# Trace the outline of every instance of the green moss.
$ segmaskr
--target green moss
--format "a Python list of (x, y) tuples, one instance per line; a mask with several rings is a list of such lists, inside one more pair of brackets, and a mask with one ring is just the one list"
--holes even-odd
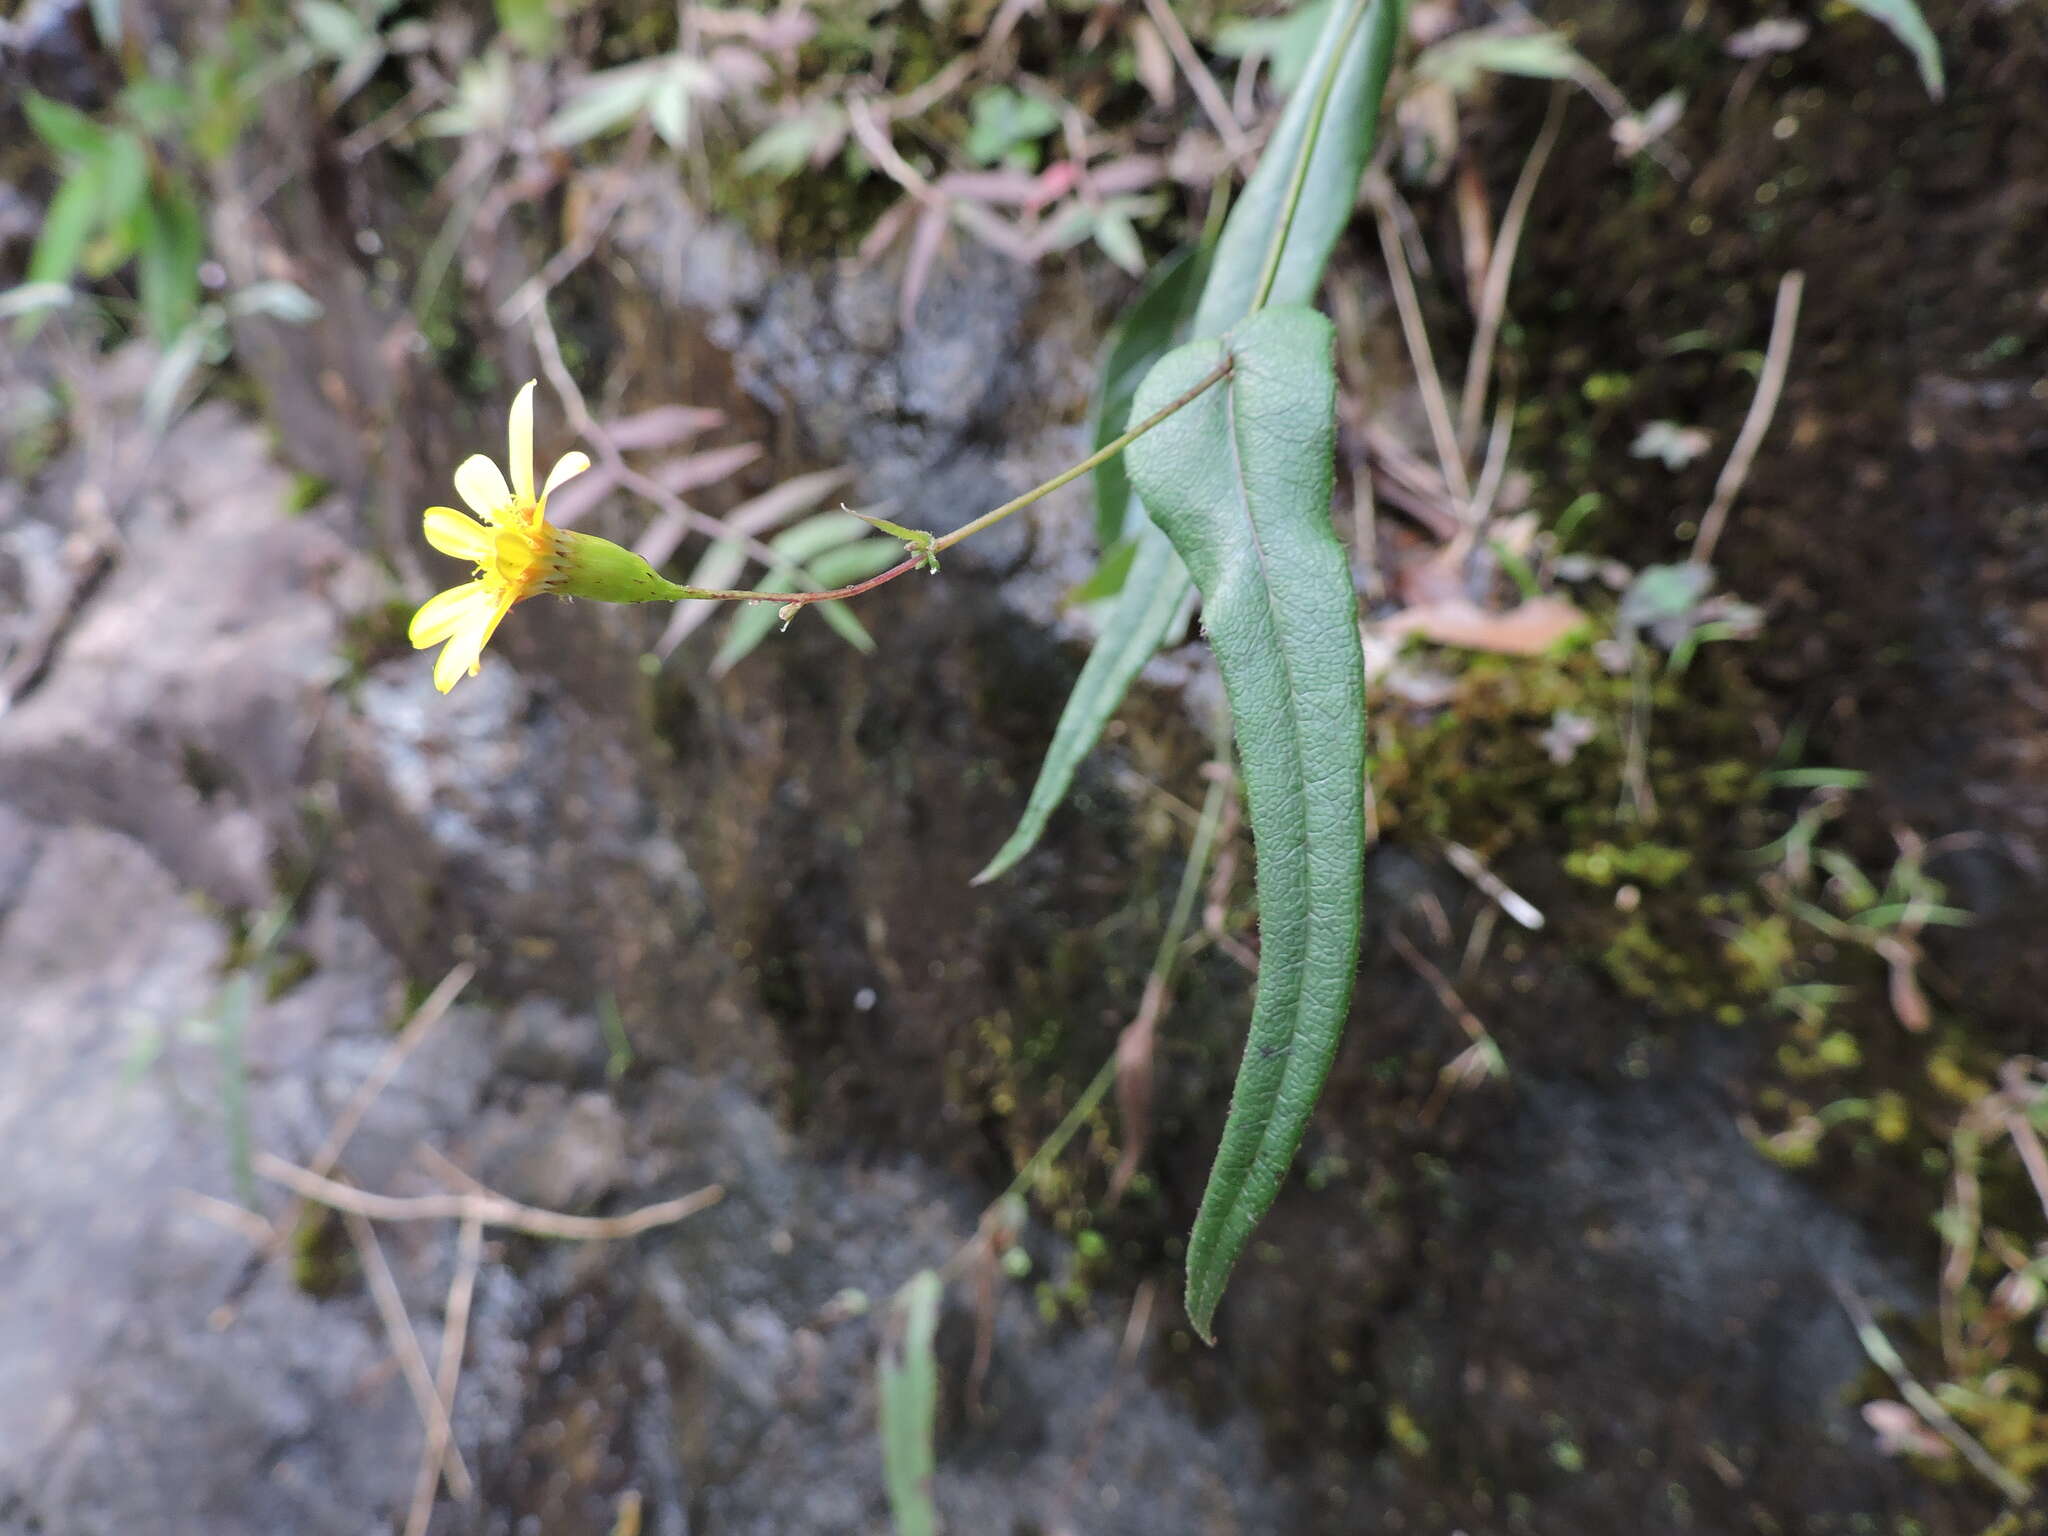
[(1587, 848), (1572, 851), (1565, 856), (1564, 869), (1575, 878), (1605, 888), (1626, 881), (1637, 881), (1656, 887), (1667, 886), (1688, 870), (1694, 861), (1690, 851), (1648, 841), (1629, 848), (1600, 840)]
[(294, 1285), (306, 1294), (323, 1300), (338, 1295), (354, 1280), (358, 1269), (342, 1223), (334, 1211), (322, 1206), (306, 1206), (292, 1231), (290, 1241), (291, 1273)]

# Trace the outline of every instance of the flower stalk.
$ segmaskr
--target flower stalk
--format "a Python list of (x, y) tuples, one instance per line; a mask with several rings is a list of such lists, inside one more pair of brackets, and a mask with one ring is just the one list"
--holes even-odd
[(917, 569), (937, 572), (939, 554), (1024, 509), (1100, 466), (1229, 375), (1228, 359), (1177, 398), (1067, 470), (943, 536), (887, 524), (884, 530), (905, 539), (905, 560), (861, 582), (826, 591), (798, 592), (700, 588), (670, 582), (637, 554), (605, 539), (547, 523), (546, 500), (560, 485), (589, 467), (590, 459), (580, 451), (563, 455), (536, 494), (532, 455), (532, 381), (520, 388), (508, 419), (509, 478), (486, 455), (473, 455), (455, 472), (454, 485), (469, 512), (447, 507), (430, 507), (423, 516), (424, 537), (436, 550), (473, 563), (472, 580), (434, 595), (415, 613), (407, 633), (415, 648), (443, 647), (433, 670), (436, 689), (447, 693), (461, 677), (477, 675), (482, 651), (508, 611), (519, 602), (544, 594), (620, 603), (695, 601), (775, 602), (785, 624), (807, 605), (857, 597)]

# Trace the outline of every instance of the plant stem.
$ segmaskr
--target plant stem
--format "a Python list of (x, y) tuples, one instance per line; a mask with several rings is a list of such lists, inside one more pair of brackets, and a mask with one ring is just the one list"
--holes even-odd
[(1083, 460), (1054, 477), (946, 535), (932, 539), (928, 552), (915, 553), (894, 567), (861, 582), (827, 591), (783, 592), (675, 587), (670, 595), (677, 600), (766, 601), (798, 606), (856, 597), (927, 564), (930, 555), (945, 550), (1013, 515), (1103, 464), (1228, 376), (1234, 364), (1227, 358), (1191, 388)]
[(1330, 66), (1324, 73), (1306, 125), (1301, 148), (1296, 158), (1281, 214), (1273, 233), (1250, 308), (1255, 313), (1264, 306), (1274, 285), (1298, 203), (1302, 194), (1345, 49), (1375, 0), (1353, 0), (1353, 7), (1330, 57)]

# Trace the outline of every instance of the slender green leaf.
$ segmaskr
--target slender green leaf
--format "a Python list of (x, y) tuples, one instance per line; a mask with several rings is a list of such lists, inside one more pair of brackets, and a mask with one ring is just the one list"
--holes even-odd
[(647, 110), (650, 122), (664, 143), (678, 152), (687, 146), (690, 116), (691, 72), (685, 67), (690, 61), (680, 59), (665, 71), (647, 98)]
[(220, 340), (226, 316), (218, 306), (206, 305), (167, 348), (152, 371), (141, 400), (141, 417), (152, 435), (164, 431), (178, 413), (186, 387), (206, 361), (208, 352)]
[(1100, 211), (1091, 230), (1096, 244), (1118, 266), (1135, 277), (1141, 277), (1146, 269), (1142, 242), (1127, 212), (1114, 206), (1107, 206)]
[(1923, 83), (1930, 96), (1939, 101), (1945, 94), (1944, 70), (1938, 42), (1915, 0), (1848, 0), (1849, 4), (1888, 27), (1913, 55)]
[(375, 37), (374, 30), (350, 7), (335, 0), (299, 0), (296, 10), (303, 35), (322, 56), (335, 61), (345, 60)]
[(821, 105), (770, 125), (743, 151), (735, 165), (741, 175), (767, 174), (778, 181), (793, 176), (808, 165), (821, 146), (835, 142), (845, 134), (845, 112), (835, 105)]
[(1313, 300), (1331, 251), (1352, 215), (1359, 182), (1376, 137), (1380, 102), (1405, 8), (1400, 0), (1353, 0), (1332, 9), (1301, 88), (1292, 96), (1226, 224), (1193, 326), (1194, 336), (1217, 336), (1250, 311), (1271, 239), (1282, 225), (1289, 192), (1326, 72), (1336, 72), (1320, 128), (1268, 302), (1277, 305), (1306, 303)]
[(886, 1488), (897, 1536), (937, 1536), (934, 1445), (938, 1391), (934, 1344), (944, 1284), (935, 1270), (920, 1270), (898, 1292), (890, 1307), (877, 1367), (880, 1435)]
[[(821, 590), (863, 579), (903, 559), (902, 545), (891, 539), (862, 537), (869, 532), (865, 521), (849, 513), (832, 512), (814, 515), (782, 533), (769, 544), (784, 561), (764, 572), (761, 585), (770, 590)], [(778, 606), (770, 602), (742, 603), (736, 608), (725, 638), (710, 667), (714, 676), (723, 676), (760, 645), (780, 622)], [(856, 649), (871, 653), (875, 644), (857, 618), (840, 603), (817, 604), (828, 623)]]
[(99, 220), (104, 195), (105, 171), (100, 161), (88, 161), (80, 165), (60, 186), (46, 209), (43, 224), (24, 276), (29, 283), (69, 283), (77, 272), (85, 246)]
[(547, 122), (540, 137), (550, 146), (567, 147), (622, 128), (648, 109), (664, 78), (656, 64), (636, 63), (590, 76), (579, 93)]
[(0, 320), (15, 319), (69, 306), (75, 296), (68, 285), (60, 282), (43, 281), (22, 284), (0, 292)]
[(226, 307), (229, 314), (237, 318), (253, 315), (293, 325), (308, 325), (325, 311), (321, 303), (292, 282), (281, 278), (256, 283), (239, 290), (228, 299)]
[[(1100, 382), (1094, 407), (1093, 446), (1098, 450), (1121, 434), (1130, 423), (1130, 403), (1148, 371), (1169, 350), (1183, 339), (1209, 268), (1210, 251), (1205, 247), (1186, 247), (1157, 264), (1139, 296), (1110, 331), (1099, 372)], [(1131, 491), (1121, 459), (1111, 459), (1094, 474), (1098, 546), (1107, 550), (1121, 538)]]
[(1077, 606), (1103, 601), (1116, 595), (1120, 590), (1130, 570), (1136, 551), (1135, 540), (1122, 539), (1109, 546), (1102, 555), (1095, 570), (1088, 579), (1069, 591), (1065, 600), (1067, 604)]
[(1415, 75), (1441, 84), (1461, 95), (1470, 92), (1484, 72), (1547, 79), (1573, 79), (1585, 71), (1585, 62), (1561, 33), (1552, 30), (1512, 31), (1497, 27), (1483, 27), (1454, 34), (1424, 50), (1414, 61)]
[(1061, 117), (1053, 107), (1035, 97), (1026, 96), (1006, 86), (994, 85), (981, 90), (973, 99), (971, 124), (963, 149), (968, 158), (984, 167), (1009, 159), (1027, 169), (1036, 169), (1039, 157), (1034, 142), (1058, 129)]
[(122, 25), (122, 0), (90, 0), (89, 8), (99, 42), (103, 48), (110, 50), (118, 49), (121, 41)]
[(1017, 828), (972, 883), (984, 885), (1005, 873), (1034, 848), (1051, 815), (1063, 800), (1079, 763), (1087, 756), (1139, 672), (1158, 650), (1191, 588), (1170, 542), (1148, 519), (1141, 524), (1124, 588), (1070, 695)]
[(24, 91), (21, 97), (22, 108), (32, 130), (54, 151), (72, 159), (88, 159), (98, 155), (105, 146), (106, 131), (90, 117), (77, 109), (32, 91)]
[[(901, 562), (905, 557), (904, 547), (895, 540), (876, 538), (842, 546), (809, 561), (808, 574), (818, 588), (833, 588), (861, 581)], [(846, 603), (834, 601), (814, 605), (817, 612), (843, 639), (863, 654), (872, 654), (877, 647), (865, 627)]]
[(138, 251), (138, 295), (147, 327), (160, 342), (175, 337), (196, 310), (200, 292), (198, 269), (203, 255), (204, 239), (200, 212), (182, 186), (175, 185), (151, 195), (142, 206)]
[(1235, 20), (1220, 28), (1212, 46), (1215, 52), (1225, 57), (1248, 59), (1271, 58), (1273, 83), (1282, 90), (1293, 90), (1307, 70), (1331, 6), (1331, 0), (1311, 0), (1282, 17)]
[[(1191, 330), (1198, 336), (1217, 336), (1248, 313), (1256, 294), (1272, 240), (1284, 226), (1285, 240), (1268, 300), (1275, 305), (1307, 303), (1314, 297), (1333, 246), (1351, 215), (1360, 178), (1376, 137), (1380, 102), (1405, 10), (1404, 0), (1352, 0), (1332, 7), (1300, 90), (1290, 99), (1222, 234)], [(1030, 850), (1127, 690), (1168, 632), (1192, 589), (1186, 569), (1168, 541), (1146, 521), (1141, 503), (1132, 499), (1137, 550), (1116, 607), (1071, 693), (1018, 827), (976, 882), (994, 879)], [(1297, 207), (1290, 221), (1285, 214), (1297, 163), (1305, 151), (1309, 157)], [(1306, 142), (1326, 77), (1330, 87), (1315, 143)]]
[(1332, 325), (1306, 307), (1265, 308), (1220, 340), (1196, 341), (1165, 358), (1141, 389), (1133, 410), (1154, 412), (1230, 358), (1231, 376), (1134, 444), (1128, 453), (1135, 488), (1190, 570), (1203, 598), (1205, 623), (1230, 698), (1256, 851), (1262, 953), (1254, 1015), (1228, 1118), (1188, 1251), (1187, 1311), (1205, 1340), (1231, 1269), (1280, 1187), (1331, 1064), (1349, 1005), (1359, 934), (1364, 830), (1365, 703), (1352, 577), (1331, 523), (1335, 397)]
[(557, 34), (557, 24), (551, 0), (495, 0), (495, 11), (500, 28), (522, 51), (543, 59), (552, 54)]
[(149, 187), (149, 152), (141, 138), (131, 132), (122, 131), (108, 135), (100, 160), (106, 174), (102, 190), (101, 217), (102, 228), (110, 230), (127, 224), (143, 206)]

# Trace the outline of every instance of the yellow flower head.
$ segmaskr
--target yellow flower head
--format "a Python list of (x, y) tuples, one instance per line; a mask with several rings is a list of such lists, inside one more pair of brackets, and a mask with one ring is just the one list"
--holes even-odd
[(464, 462), (454, 475), (454, 486), (475, 517), (450, 507), (429, 507), (422, 520), (426, 539), (438, 551), (475, 563), (475, 579), (432, 596), (414, 615), (407, 634), (416, 649), (444, 645), (434, 669), (434, 685), (445, 694), (462, 675), (478, 673), (481, 652), (507, 611), (516, 603), (543, 592), (561, 592), (568, 584), (575, 536), (549, 525), (544, 516), (547, 499), (564, 483), (590, 466), (583, 452), (570, 452), (557, 461), (537, 497), (535, 491), (532, 436), (534, 383), (530, 381), (516, 395), (509, 416), (509, 482), (490, 458), (478, 453)]

